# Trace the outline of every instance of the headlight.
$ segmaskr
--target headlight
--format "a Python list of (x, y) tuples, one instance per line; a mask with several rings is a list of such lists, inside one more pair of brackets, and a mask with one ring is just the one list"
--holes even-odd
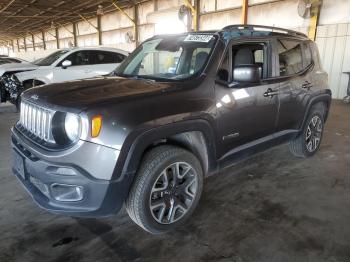
[(80, 136), (81, 130), (81, 121), (79, 116), (75, 114), (71, 113), (67, 113), (65, 117), (65, 121), (64, 126), (67, 137), (71, 142), (74, 142), (78, 140)]

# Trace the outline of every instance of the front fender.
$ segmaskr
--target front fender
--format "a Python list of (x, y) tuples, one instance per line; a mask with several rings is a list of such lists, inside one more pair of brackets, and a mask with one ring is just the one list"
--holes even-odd
[(139, 134), (131, 134), (126, 138), (119, 156), (112, 178), (114, 180), (122, 180), (126, 176), (133, 178), (138, 168), (146, 149), (156, 141), (179, 134), (186, 132), (197, 131), (201, 132), (205, 139), (208, 152), (209, 169), (215, 169), (216, 165), (216, 161), (215, 136), (213, 127), (207, 120), (199, 119), (195, 120), (189, 120), (176, 122), (153, 128)]
[(16, 73), (15, 75), (20, 82), (22, 83), (29, 80), (36, 80), (42, 82), (46, 84), (51, 83), (50, 77), (46, 75), (43, 76), (38, 74), (39, 73), (27, 72)]

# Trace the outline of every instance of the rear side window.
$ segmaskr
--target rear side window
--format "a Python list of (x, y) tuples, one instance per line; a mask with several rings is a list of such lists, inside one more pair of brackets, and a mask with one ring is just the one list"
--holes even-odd
[(304, 56), (305, 54), (304, 63), (304, 67), (308, 67), (312, 62), (312, 55), (311, 50), (310, 43), (305, 43), (303, 44), (304, 48)]
[(278, 39), (278, 44), (279, 67), (280, 76), (286, 76), (296, 74), (303, 70), (303, 66), (302, 51), (300, 42), (291, 40)]
[(105, 64), (120, 63), (124, 60), (125, 56), (121, 54), (113, 52), (103, 51), (92, 51), (92, 58), (94, 62), (94, 64)]

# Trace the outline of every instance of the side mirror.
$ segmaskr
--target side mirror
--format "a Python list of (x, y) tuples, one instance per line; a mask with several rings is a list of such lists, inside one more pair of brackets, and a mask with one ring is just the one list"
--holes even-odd
[(237, 82), (248, 83), (256, 83), (260, 82), (260, 73), (259, 66), (255, 65), (242, 65), (244, 66), (239, 66), (234, 68), (233, 73), (233, 81)]
[(69, 67), (73, 64), (72, 63), (70, 60), (66, 60), (62, 62), (62, 68), (65, 69), (68, 67)]

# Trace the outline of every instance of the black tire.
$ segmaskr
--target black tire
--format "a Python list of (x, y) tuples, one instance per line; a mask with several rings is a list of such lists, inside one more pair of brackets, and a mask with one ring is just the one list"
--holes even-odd
[[(296, 138), (290, 141), (289, 147), (292, 154), (298, 157), (304, 158), (309, 157), (315, 154), (318, 150), (320, 146), (322, 140), (324, 127), (325, 107), (324, 103), (316, 103), (311, 109), (302, 131)], [(318, 142), (314, 142), (310, 139), (310, 135), (316, 138), (314, 139), (319, 139)], [(317, 119), (316, 123), (317, 127), (313, 125), (315, 124), (315, 119)], [(310, 147), (310, 142), (312, 143)]]
[[(195, 209), (199, 201), (203, 186), (203, 173), (201, 165), (198, 159), (191, 152), (178, 147), (166, 145), (154, 148), (145, 155), (138, 171), (126, 201), (126, 209), (131, 219), (137, 224), (145, 230), (153, 234), (157, 234), (170, 231), (182, 224), (189, 218)], [(164, 189), (160, 190), (159, 198), (154, 199), (155, 194), (159, 191), (153, 192), (158, 184), (163, 174), (171, 178), (174, 174), (168, 175), (168, 169), (171, 174), (172, 167), (178, 163), (186, 164), (193, 168), (184, 172), (189, 179), (188, 183), (183, 175), (184, 180), (182, 190), (189, 190), (185, 184), (191, 184), (191, 188), (195, 184), (196, 189), (191, 201), (186, 212), (179, 207), (183, 199), (182, 195), (176, 195), (176, 193), (171, 193), (166, 194), (166, 190), (176, 181), (166, 179), (169, 186)], [(167, 205), (161, 207), (162, 211), (153, 211), (157, 209), (152, 207), (152, 201), (157, 202), (167, 203)], [(173, 201), (167, 213), (167, 207), (170, 199)], [(171, 215), (174, 214), (174, 221), (169, 223)], [(191, 182), (194, 177), (196, 177), (196, 182)], [(179, 217), (176, 219), (175, 218), (177, 212)], [(177, 190), (173, 185), (174, 192)], [(181, 183), (176, 188), (181, 187)], [(161, 221), (157, 220), (156, 215)], [(163, 214), (162, 217), (159, 213)]]
[(23, 89), (22, 91), (29, 89), (35, 86), (35, 81), (33, 80), (29, 81), (27, 81), (23, 83)]

